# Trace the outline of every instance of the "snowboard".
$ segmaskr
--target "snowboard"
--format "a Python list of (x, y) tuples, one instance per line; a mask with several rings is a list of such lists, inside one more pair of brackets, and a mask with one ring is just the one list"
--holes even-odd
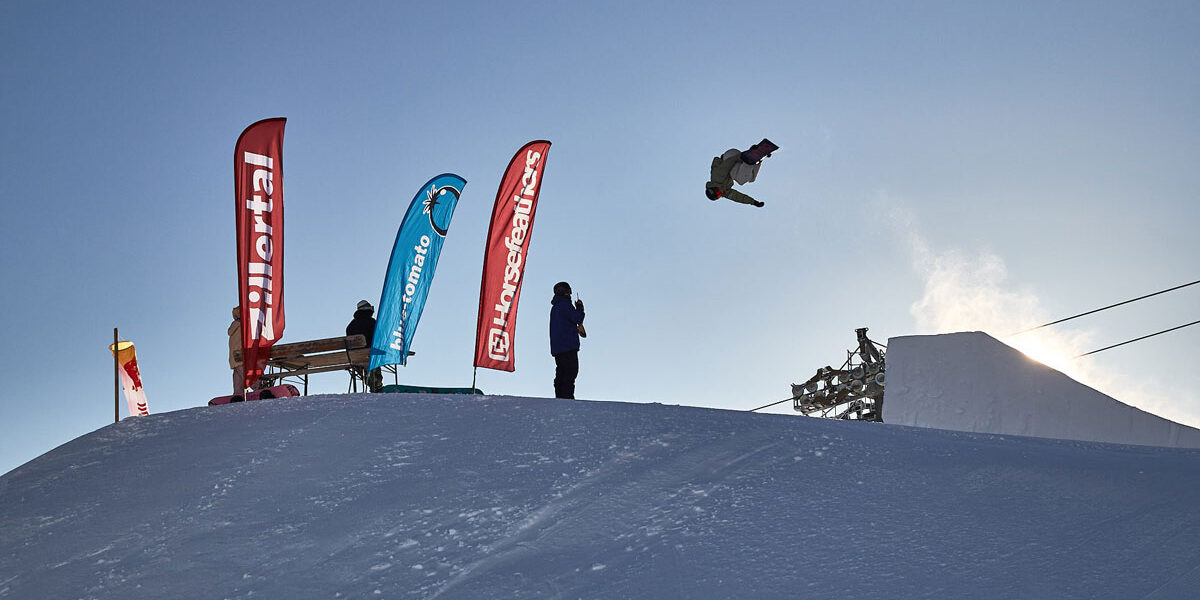
[(757, 164), (764, 158), (769, 156), (780, 147), (764, 137), (762, 141), (752, 146), (746, 151), (741, 154), (742, 161), (748, 164)]
[(421, 386), (397, 384), (392, 384), (381, 387), (380, 393), (416, 393), (439, 394), (464, 394), (481, 395), (484, 393), (477, 388), (456, 388), (434, 387)]
[(208, 403), (209, 406), (223, 405), (243, 401), (254, 401), (262, 399), (281, 398), (296, 396), (300, 395), (298, 390), (294, 385), (288, 384), (283, 384), (259, 390), (248, 392), (243, 396), (243, 400), (235, 400), (233, 395), (212, 398)]

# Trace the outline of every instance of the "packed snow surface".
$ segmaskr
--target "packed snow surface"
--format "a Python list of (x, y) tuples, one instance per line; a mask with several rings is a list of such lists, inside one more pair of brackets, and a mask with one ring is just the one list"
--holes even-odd
[(675, 406), (502, 397), (377, 394), (291, 398), (195, 409), (124, 420), (72, 441), (0, 477), (0, 598), (210, 599), (233, 598), (613, 599), (972, 598), (1195, 598), (1200, 580), (1200, 451), (968, 433)]
[(1200, 449), (1200, 430), (1182, 425), (1125, 404), (1032, 359), (981, 331), (938, 335), (889, 338), (887, 362), (887, 384), (883, 405), (883, 421), (889, 423), (962, 431), (1033, 436), (1064, 439)]

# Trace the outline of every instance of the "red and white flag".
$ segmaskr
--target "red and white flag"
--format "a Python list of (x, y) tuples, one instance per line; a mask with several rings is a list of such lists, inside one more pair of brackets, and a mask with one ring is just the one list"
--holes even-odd
[(474, 366), (511, 372), (515, 370), (513, 351), (517, 309), (542, 177), (550, 141), (539, 140), (528, 143), (518, 151), (510, 163), (499, 186), (486, 242), (481, 287)]
[(134, 346), (132, 342), (126, 341), (120, 341), (109, 346), (110, 350), (116, 356), (119, 367), (119, 376), (127, 403), (130, 416), (149, 416), (148, 406), (140, 375)]
[(257, 122), (245, 129), (235, 144), (235, 197), (239, 300), (241, 308), (242, 348), (246, 378), (244, 387), (252, 387), (264, 370), (273, 344), (282, 337), (285, 323), (283, 289), (283, 171), (282, 152), (285, 118), (273, 118)]

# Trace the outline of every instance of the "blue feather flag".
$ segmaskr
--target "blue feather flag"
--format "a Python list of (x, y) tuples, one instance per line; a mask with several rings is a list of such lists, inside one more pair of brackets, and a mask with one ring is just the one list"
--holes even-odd
[(466, 183), (462, 177), (447, 173), (435, 177), (425, 184), (413, 199), (399, 228), (386, 275), (371, 352), (370, 370), (385, 365), (405, 365), (411, 344), (431, 286), (442, 247), (458, 200)]

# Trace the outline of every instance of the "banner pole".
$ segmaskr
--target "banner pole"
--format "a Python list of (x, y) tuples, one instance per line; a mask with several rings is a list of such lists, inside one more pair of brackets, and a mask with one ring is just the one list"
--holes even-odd
[(114, 327), (113, 356), (114, 372), (114, 423), (119, 422), (119, 369), (118, 350), (117, 346), (118, 342), (118, 328)]
[(476, 379), (478, 367), (476, 365), (473, 369), (472, 388), (471, 392), (473, 395), (476, 387)]

